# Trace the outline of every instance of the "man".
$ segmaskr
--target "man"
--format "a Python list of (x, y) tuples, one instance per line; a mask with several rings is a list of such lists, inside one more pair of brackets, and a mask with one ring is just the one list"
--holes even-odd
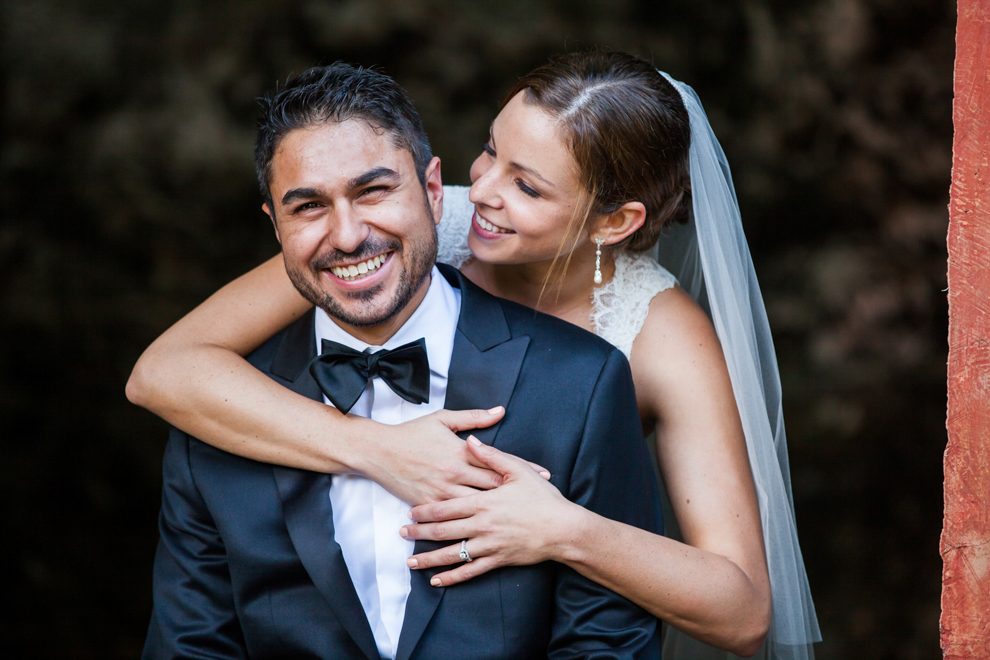
[[(317, 307), (249, 357), (256, 367), (291, 390), (384, 423), (395, 424), (438, 410), (507, 407), (501, 424), (474, 433), (480, 440), (547, 467), (564, 495), (606, 516), (659, 532), (656, 490), (639, 423), (628, 365), (618, 350), (577, 327), (486, 294), (449, 267), (436, 268), (436, 219), (441, 218), (442, 190), (439, 159), (432, 157), (420, 120), (404, 92), (386, 75), (339, 64), (308, 70), (266, 101), (255, 155), (260, 181), (292, 282)], [(399, 537), (409, 506), (361, 476), (320, 474), (266, 465), (226, 454), (173, 429), (165, 454), (161, 536), (154, 572), (154, 608), (144, 658), (476, 658), (659, 657), (658, 622), (640, 608), (564, 566), (551, 563), (493, 571), (448, 589), (430, 586), (433, 570), (409, 571), (406, 559), (438, 545)]]

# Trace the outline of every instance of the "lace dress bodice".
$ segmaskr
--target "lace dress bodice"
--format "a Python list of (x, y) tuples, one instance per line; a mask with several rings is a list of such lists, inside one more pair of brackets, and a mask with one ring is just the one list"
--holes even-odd
[(437, 261), (447, 264), (455, 268), (459, 268), (472, 256), (467, 242), (474, 208), (468, 197), (469, 187), (461, 186), (444, 186), (443, 209), (442, 219), (437, 228), (438, 234), (438, 250)]
[[(651, 300), (659, 293), (674, 286), (676, 279), (649, 254), (620, 251), (615, 256), (615, 273), (610, 280), (594, 290), (592, 306), (591, 322), (596, 334), (616, 347), (630, 359), (633, 342), (641, 330), (647, 317)], [(467, 243), (467, 239), (474, 208), (468, 198), (468, 188), (461, 186), (445, 186), (443, 217), (438, 228), (438, 261), (460, 268), (471, 256)]]

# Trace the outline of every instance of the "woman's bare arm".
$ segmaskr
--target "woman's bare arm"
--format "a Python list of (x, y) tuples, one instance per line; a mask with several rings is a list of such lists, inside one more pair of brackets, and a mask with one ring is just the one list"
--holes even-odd
[(490, 488), (500, 482), (496, 473), (480, 468), (464, 444), (453, 432), (492, 425), (504, 411), (443, 411), (397, 426), (383, 425), (361, 417), (341, 415), (338, 410), (289, 391), (253, 367), (243, 358), (312, 307), (300, 296), (286, 274), (280, 254), (222, 288), (160, 336), (140, 357), (126, 386), (127, 399), (155, 413), (178, 428), (220, 449), (256, 460), (321, 472), (355, 472), (365, 474), (405, 501), (418, 504), (475, 492), (470, 487)]
[[(293, 423), (285, 425), (286, 420), (255, 419), (249, 412), (270, 403), (283, 404), (302, 398), (282, 388), (268, 387), (269, 379), (242, 359), (313, 306), (300, 296), (287, 277), (280, 254), (225, 286), (175, 324), (149, 346), (139, 358), (126, 385), (127, 398), (196, 437), (212, 440), (219, 448), (231, 451), (260, 436), (271, 439), (269, 459), (293, 452), (294, 438), (305, 437)], [(295, 447), (302, 468), (338, 470), (344, 466), (331, 461), (322, 464), (312, 450)], [(324, 420), (343, 417), (314, 404), (301, 407), (311, 413), (303, 418)]]
[[(413, 509), (412, 518), (422, 524), (404, 527), (409, 538), (450, 539), (469, 538), (468, 549), (477, 560), (436, 576), (443, 585), (455, 583), (502, 565), (524, 565), (550, 559), (560, 561), (644, 607), (659, 618), (708, 643), (744, 656), (758, 651), (770, 623), (771, 597), (758, 506), (737, 409), (718, 340), (709, 321), (684, 292), (676, 288), (657, 297), (634, 349), (631, 363), (641, 411), (645, 419), (656, 419), (658, 454), (665, 484), (685, 541), (679, 542), (599, 516), (567, 501), (514, 458), (483, 446), (471, 450), (503, 476), (504, 485), (490, 492)], [(418, 568), (457, 563), (456, 546), (413, 557)]]
[(677, 287), (654, 300), (647, 323), (634, 346), (631, 362), (642, 412), (655, 419), (658, 459), (663, 481), (685, 543), (680, 543), (583, 512), (581, 527), (588, 537), (583, 543), (566, 543), (566, 563), (588, 576), (641, 604), (664, 621), (701, 640), (746, 656), (757, 652), (770, 625), (771, 595), (758, 503), (738, 411), (721, 348), (712, 325), (687, 294)]

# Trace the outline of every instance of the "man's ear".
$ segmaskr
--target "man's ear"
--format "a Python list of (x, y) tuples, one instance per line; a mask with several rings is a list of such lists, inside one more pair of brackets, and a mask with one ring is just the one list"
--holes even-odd
[(273, 225), (278, 242), (281, 244), (281, 240), (275, 216), (267, 202), (262, 205), (262, 209), (266, 215), (268, 215)]
[(641, 202), (633, 201), (625, 204), (617, 210), (604, 218), (592, 236), (599, 236), (604, 239), (606, 244), (610, 245), (620, 242), (642, 227), (645, 221), (645, 207)]
[(426, 169), (424, 178), (427, 201), (433, 213), (435, 223), (439, 224), (442, 216), (443, 204), (443, 186), (441, 172), (441, 162), (439, 157), (433, 157)]

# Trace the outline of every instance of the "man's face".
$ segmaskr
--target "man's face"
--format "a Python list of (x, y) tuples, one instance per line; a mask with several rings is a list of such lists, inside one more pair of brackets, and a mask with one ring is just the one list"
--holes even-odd
[(417, 176), (411, 152), (393, 146), (389, 134), (375, 131), (361, 119), (338, 123), (326, 123), (291, 131), (282, 140), (273, 158), (270, 191), (275, 209), (263, 208), (274, 220), (289, 277), (302, 295), (340, 322), (353, 328), (369, 328), (388, 323), (396, 329), (409, 317), (428, 287), (428, 276), (436, 257), (437, 241), (435, 225), (443, 210), (439, 160), (435, 157), (426, 170), (426, 191)]

